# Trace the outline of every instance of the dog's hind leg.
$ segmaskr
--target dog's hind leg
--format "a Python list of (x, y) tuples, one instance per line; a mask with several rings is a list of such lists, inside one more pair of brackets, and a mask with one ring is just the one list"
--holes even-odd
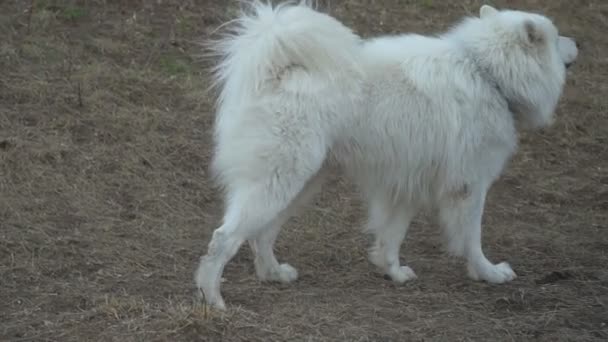
[(440, 218), (441, 222), (447, 242), (448, 251), (457, 256), (465, 257), (467, 261), (467, 267), (469, 276), (475, 280), (484, 280), (491, 283), (504, 283), (513, 280), (516, 276), (508, 263), (504, 262), (495, 265), (489, 261), (483, 253), (481, 241), (481, 226), (486, 194), (486, 188), (479, 186), (471, 189), (464, 198), (459, 196), (453, 197), (442, 201), (440, 208)]
[[(224, 267), (237, 252), (244, 241), (254, 239), (262, 234), (264, 241), (262, 248), (264, 261), (271, 258), (276, 261), (269, 246), (278, 232), (261, 232), (274, 228), (277, 222), (285, 220), (279, 216), (287, 210), (309, 181), (320, 169), (324, 161), (323, 145), (303, 144), (300, 140), (297, 146), (283, 142), (282, 148), (276, 147), (272, 159), (243, 159), (249, 162), (239, 167), (240, 172), (232, 173), (227, 188), (226, 212), (221, 226), (215, 230), (208, 246), (207, 254), (201, 258), (195, 277), (196, 284), (207, 303), (221, 309), (226, 308), (220, 292), (220, 282)], [(269, 146), (264, 146), (262, 156)], [(283, 266), (284, 270), (290, 271), (287, 267)]]
[(208, 246), (207, 254), (201, 258), (199, 266), (195, 276), (197, 286), (204, 296), (204, 300), (210, 305), (224, 310), (225, 305), (220, 292), (220, 282), (224, 267), (237, 252), (244, 241), (260, 234), (264, 230), (273, 228), (272, 222), (276, 221), (281, 212), (286, 209), (290, 202), (295, 197), (302, 187), (295, 184), (279, 196), (266, 184), (257, 183), (238, 190), (230, 196), (222, 225), (213, 232), (212, 238)]
[(395, 282), (400, 284), (416, 278), (416, 275), (410, 267), (400, 265), (399, 256), (400, 248), (403, 241), (412, 218), (415, 214), (415, 210), (406, 207), (402, 207), (394, 204), (386, 198), (380, 196), (372, 198), (369, 204), (369, 220), (367, 231), (371, 233), (375, 236), (375, 241), (369, 252), (369, 257), (371, 262), (378, 267)]
[(288, 283), (296, 280), (298, 275), (297, 270), (289, 264), (285, 263), (280, 264), (277, 260), (273, 250), (274, 243), (284, 223), (312, 198), (319, 190), (324, 178), (325, 173), (321, 171), (311, 179), (290, 205), (275, 218), (267, 229), (263, 229), (255, 238), (249, 239), (249, 243), (254, 255), (254, 261), (257, 277), (263, 281), (275, 281)]

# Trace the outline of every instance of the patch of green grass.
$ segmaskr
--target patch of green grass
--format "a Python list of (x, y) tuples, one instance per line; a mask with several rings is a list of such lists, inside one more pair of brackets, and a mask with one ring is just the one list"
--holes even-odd
[(186, 33), (190, 32), (196, 29), (196, 22), (192, 17), (184, 16), (182, 17), (177, 19), (176, 21), (179, 32)]
[(53, 1), (43, 0), (38, 0), (33, 3), (34, 14), (41, 12), (52, 12), (56, 16), (61, 19), (74, 21), (82, 18), (86, 16), (87, 12), (85, 8), (78, 6), (68, 5), (64, 5), (57, 3)]
[(160, 65), (163, 70), (167, 73), (171, 75), (179, 75), (188, 73), (191, 69), (191, 66), (185, 61), (174, 56), (164, 56), (160, 58)]
[(75, 20), (79, 19), (87, 15), (85, 8), (73, 6), (69, 6), (62, 9), (61, 12), (60, 16), (65, 19), (70, 20)]
[(421, 0), (421, 5), (424, 7), (428, 8), (432, 8), (434, 5), (434, 4), (433, 0)]
[(45, 10), (52, 6), (50, 2), (47, 0), (36, 0), (38, 1), (34, 1), (34, 9), (37, 10)]

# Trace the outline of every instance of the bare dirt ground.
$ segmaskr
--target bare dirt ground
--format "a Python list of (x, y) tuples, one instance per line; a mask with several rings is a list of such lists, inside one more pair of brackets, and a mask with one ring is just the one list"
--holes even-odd
[[(461, 262), (443, 254), (436, 228), (422, 218), (416, 221), (401, 255), (421, 278), (397, 287), (377, 273), (366, 259), (366, 238), (360, 232), (363, 210), (354, 188), (336, 174), (308, 212), (290, 222), (278, 240), (277, 255), (300, 270), (300, 279), (293, 285), (261, 284), (255, 278), (249, 249), (243, 248), (226, 269), (223, 292), (230, 307), (226, 314), (207, 310), (195, 304), (192, 273), (222, 213), (218, 195), (208, 178), (213, 99), (204, 94), (209, 81), (196, 43), (234, 13), (235, 5), (221, 0), (85, 1), (0, 0), (0, 341), (467, 341), (471, 340), (608, 341), (608, 3), (604, 1), (534, 0), (495, 1), (494, 5), (541, 11), (554, 18), (565, 33), (576, 37), (583, 47), (578, 64), (572, 70), (555, 127), (521, 137), (521, 150), (491, 192), (484, 220), (486, 252), (493, 261), (509, 260), (520, 277), (508, 285), (494, 286), (467, 280)], [(320, 3), (364, 36), (407, 31), (439, 32), (464, 14), (476, 13), (481, 1), (444, 2), (432, 0), (345, 0)]]

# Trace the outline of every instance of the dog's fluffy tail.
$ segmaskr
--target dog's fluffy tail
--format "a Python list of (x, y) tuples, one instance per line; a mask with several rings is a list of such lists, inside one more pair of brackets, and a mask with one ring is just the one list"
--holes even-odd
[(308, 1), (290, 2), (274, 6), (256, 1), (249, 2), (250, 11), (242, 12), (240, 16), (227, 24), (228, 32), (224, 37), (210, 44), (210, 49), (220, 59), (214, 70), (214, 85), (221, 88), (219, 100), (220, 104), (230, 98), (240, 102), (251, 96), (256, 96), (265, 84), (280, 77), (282, 73), (291, 68), (300, 68), (310, 74), (331, 80), (337, 77), (347, 68), (351, 69), (356, 67), (356, 52), (360, 38), (338, 21), (327, 15), (314, 10)]

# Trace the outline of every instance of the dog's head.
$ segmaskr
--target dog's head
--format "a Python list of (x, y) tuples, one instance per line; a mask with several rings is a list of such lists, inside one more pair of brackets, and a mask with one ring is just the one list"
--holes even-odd
[(559, 35), (558, 29), (547, 17), (533, 13), (510, 10), (499, 10), (487, 5), (480, 7), (479, 17), (464, 23), (462, 30), (456, 30), (460, 40), (471, 50), (481, 67), (488, 72), (501, 89), (515, 113), (519, 123), (529, 127), (541, 127), (549, 125), (553, 122), (554, 112), (563, 89), (566, 76), (566, 69), (575, 62), (579, 50), (574, 39)]

